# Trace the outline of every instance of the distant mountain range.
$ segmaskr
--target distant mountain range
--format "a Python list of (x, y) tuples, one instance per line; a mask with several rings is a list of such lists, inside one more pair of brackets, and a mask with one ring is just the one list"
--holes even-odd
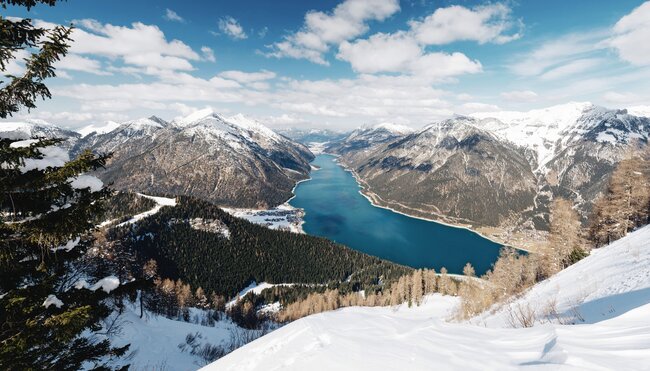
[(650, 132), (650, 118), (630, 115), (626, 110), (612, 110), (586, 103), (570, 103), (539, 110), (524, 112), (499, 112), (481, 113), (466, 117), (461, 116), (432, 124), (422, 129), (408, 133), (381, 127), (359, 129), (337, 143), (330, 144), (327, 150), (341, 155), (341, 162), (356, 172), (365, 188), (365, 193), (377, 203), (406, 213), (470, 226), (503, 242), (516, 244), (535, 239), (534, 235), (547, 229), (549, 204), (553, 197), (561, 196), (574, 201), (585, 222), (595, 198), (602, 192), (614, 167), (628, 152), (630, 145), (647, 143)]
[(313, 154), (304, 146), (274, 132), (258, 122), (241, 115), (226, 118), (211, 111), (200, 111), (187, 117), (169, 122), (154, 116), (125, 122), (117, 124), (110, 122), (105, 125), (92, 125), (81, 130), (86, 136), (42, 121), (30, 121), (18, 123), (2, 123), (0, 131), (17, 138), (26, 138), (37, 136), (66, 138), (65, 146), (75, 155), (87, 148), (99, 153), (114, 153), (105, 170), (97, 172), (98, 177), (116, 189), (163, 195), (190, 195), (229, 207), (256, 207), (263, 208), (281, 204), (291, 197), (291, 192), (297, 181), (307, 179)]
[(336, 141), (342, 139), (350, 133), (334, 131), (326, 129), (312, 129), (290, 128), (275, 129), (275, 131), (280, 134), (295, 141), (306, 145), (312, 143), (322, 143)]

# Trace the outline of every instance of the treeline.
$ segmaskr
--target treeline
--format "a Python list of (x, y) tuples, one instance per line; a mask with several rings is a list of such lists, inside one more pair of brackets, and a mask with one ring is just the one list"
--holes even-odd
[(437, 292), (454, 296), (458, 290), (459, 281), (448, 275), (446, 269), (442, 267), (440, 275), (436, 274), (435, 270), (422, 269), (414, 270), (409, 274), (403, 275), (396, 281), (381, 290), (374, 291), (342, 292), (337, 289), (327, 289), (322, 292), (313, 292), (303, 299), (290, 304), (277, 315), (276, 319), (281, 322), (286, 322), (295, 320), (309, 315), (351, 306), (380, 306), (399, 305), (407, 302), (409, 306), (421, 304), (425, 295)]
[(150, 210), (156, 206), (156, 202), (149, 198), (144, 197), (132, 192), (114, 191), (110, 198), (104, 201), (104, 214), (103, 216), (105, 220), (116, 220), (118, 223), (126, 220), (134, 215)]
[[(371, 288), (383, 282), (392, 282), (412, 269), (363, 254), (323, 238), (269, 229), (229, 215), (213, 204), (186, 197), (179, 197), (177, 206), (163, 209), (157, 214), (133, 225), (116, 228), (108, 232), (109, 239), (118, 241), (135, 254), (142, 264), (150, 259), (157, 261), (160, 277), (180, 279), (194, 287), (201, 287), (208, 291), (231, 297), (251, 282), (322, 284), (349, 281), (345, 284), (356, 290)], [(218, 220), (229, 229), (229, 235), (194, 229), (187, 221), (195, 218)]]

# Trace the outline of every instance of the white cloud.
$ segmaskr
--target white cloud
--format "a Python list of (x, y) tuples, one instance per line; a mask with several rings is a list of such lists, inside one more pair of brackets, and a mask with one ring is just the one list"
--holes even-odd
[(650, 65), (650, 1), (647, 1), (635, 9), (629, 14), (623, 17), (617, 22), (613, 28), (614, 36), (607, 42), (618, 51), (620, 58), (635, 65)]
[(604, 94), (603, 99), (609, 103), (620, 104), (631, 104), (640, 101), (640, 97), (636, 94), (627, 92), (623, 93), (611, 91)]
[(242, 27), (236, 19), (230, 16), (227, 16), (220, 19), (218, 23), (219, 30), (231, 38), (237, 40), (246, 39), (248, 36)]
[(509, 66), (512, 72), (518, 75), (525, 76), (535, 76), (540, 75), (552, 68), (560, 67), (574, 60), (588, 58), (593, 53), (603, 48), (601, 42), (608, 33), (601, 31), (592, 31), (594, 32), (569, 34), (558, 38), (544, 42), (538, 47), (527, 53), (518, 57), (513, 57), (517, 61)]
[(602, 61), (597, 58), (586, 58), (584, 59), (578, 59), (558, 66), (548, 70), (540, 76), (541, 79), (546, 80), (553, 80), (566, 77), (575, 75), (584, 72), (593, 68), (599, 65)]
[(242, 83), (251, 83), (263, 81), (272, 79), (276, 77), (275, 73), (270, 71), (264, 70), (257, 72), (247, 72), (235, 70), (220, 72), (219, 76)]
[(108, 120), (117, 121), (125, 121), (129, 116), (129, 115), (112, 112), (97, 113), (95, 112), (73, 112), (63, 111), (55, 112), (40, 110), (36, 110), (30, 113), (16, 116), (17, 118), (28, 119), (39, 119), (55, 123), (84, 123), (92, 121), (104, 121)]
[(29, 53), (26, 51), (21, 49), (16, 51), (13, 53), (14, 59), (9, 60), (5, 67), (6, 68), (2, 71), (4, 76), (6, 74), (10, 75), (19, 76), (25, 72), (24, 59), (28, 57)]
[(460, 106), (459, 113), (468, 114), (472, 113), (481, 112), (498, 111), (502, 109), (496, 105), (477, 102), (469, 102), (463, 104)]
[(522, 27), (521, 22), (512, 19), (511, 9), (506, 5), (498, 3), (475, 7), (471, 9), (457, 5), (444, 8), (439, 8), (421, 21), (411, 21), (410, 26), (419, 42), (426, 45), (441, 45), (464, 40), (475, 41), (481, 44), (489, 42), (500, 44), (520, 38), (521, 34), (519, 30), (512, 32), (513, 28)]
[(54, 64), (54, 67), (59, 70), (78, 71), (86, 72), (97, 75), (111, 75), (111, 73), (103, 69), (101, 65), (100, 61), (75, 54), (68, 54), (63, 58), (59, 61)]
[(361, 39), (352, 43), (345, 41), (340, 46), (337, 58), (344, 60), (349, 62), (355, 71), (365, 73), (390, 72), (398, 72), (407, 69), (408, 65), (422, 56), (422, 52), (421, 48), (416, 41), (405, 32), (399, 32), (392, 34), (378, 33), (371, 36), (367, 39)]
[(70, 53), (84, 55), (88, 54), (110, 58), (121, 58), (125, 64), (156, 70), (192, 70), (191, 61), (201, 60), (200, 55), (187, 45), (179, 40), (167, 41), (163, 32), (156, 25), (147, 25), (137, 22), (129, 26), (116, 26), (109, 24), (103, 24), (94, 20), (81, 20), (76, 22), (78, 28), (74, 29), (72, 37), (74, 41), (70, 49)]
[(392, 34), (377, 33), (366, 39), (358, 40), (352, 43), (346, 41), (341, 44), (337, 58), (348, 61), (355, 71), (363, 73), (381, 73), (390, 72), (411, 74), (433, 80), (446, 78), (463, 74), (481, 72), (482, 68), (480, 62), (471, 60), (463, 54), (456, 52), (451, 54), (440, 52), (425, 53), (423, 48), (411, 34), (403, 31), (399, 31)]
[(183, 23), (185, 22), (184, 18), (183, 18), (174, 11), (168, 8), (165, 11), (165, 15), (162, 17), (165, 19), (171, 21)]
[(213, 49), (210, 49), (212, 48), (206, 46), (202, 46), (201, 49), (201, 51), (203, 55), (203, 59), (210, 62), (216, 62), (216, 60)]
[(538, 94), (533, 91), (529, 90), (514, 90), (516, 91), (503, 92), (499, 95), (504, 99), (508, 101), (515, 102), (531, 102), (537, 100)]
[(398, 0), (346, 0), (338, 5), (329, 13), (318, 11), (311, 11), (306, 14), (303, 26), (299, 31), (285, 36), (284, 40), (274, 43), (268, 47), (272, 50), (265, 55), (272, 57), (281, 58), (287, 57), (298, 59), (306, 59), (312, 62), (324, 65), (328, 64), (323, 55), (332, 45), (336, 45), (359, 36), (368, 31), (367, 22), (374, 20), (381, 21), (395, 13), (400, 9)]

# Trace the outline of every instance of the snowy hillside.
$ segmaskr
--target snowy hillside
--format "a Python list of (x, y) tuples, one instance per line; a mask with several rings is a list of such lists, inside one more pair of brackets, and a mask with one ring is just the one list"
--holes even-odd
[(504, 319), (508, 309), (502, 309), (495, 314), (463, 323), (447, 321), (458, 302), (457, 298), (431, 295), (421, 307), (377, 308), (354, 307), (303, 318), (245, 346), (208, 366), (204, 370), (267, 370), (271, 369), (348, 370), (368, 369), (375, 370), (407, 369), (411, 370), (448, 369), (519, 369), (530, 365), (538, 369), (647, 369), (650, 349), (650, 225), (600, 250), (552, 278), (537, 285), (515, 304), (542, 310), (549, 301), (555, 300), (558, 313), (571, 312), (582, 325), (570, 325), (561, 320), (553, 320), (528, 328), (512, 328)]
[(68, 149), (81, 135), (73, 131), (64, 129), (42, 120), (32, 119), (26, 121), (16, 122), (5, 121), (0, 124), (0, 137), (12, 139), (29, 139), (35, 137), (58, 138), (66, 140), (61, 146)]
[(93, 133), (100, 134), (104, 134), (112, 131), (119, 127), (120, 123), (113, 121), (105, 121), (107, 122), (96, 124), (91, 124), (86, 126), (76, 131), (84, 137), (88, 135)]
[(471, 115), (476, 118), (483, 119), (480, 126), (518, 145), (533, 150), (536, 155), (537, 168), (542, 171), (549, 170), (545, 167), (560, 151), (581, 140), (586, 139), (594, 142), (616, 144), (627, 144), (630, 139), (647, 139), (650, 130), (649, 123), (644, 119), (640, 119), (635, 115), (640, 111), (611, 110), (585, 102), (578, 103), (572, 102), (565, 104), (523, 112), (510, 111), (477, 113)]

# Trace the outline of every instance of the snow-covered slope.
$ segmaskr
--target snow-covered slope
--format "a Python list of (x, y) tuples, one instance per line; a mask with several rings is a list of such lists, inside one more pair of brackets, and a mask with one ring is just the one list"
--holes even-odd
[[(492, 313), (473, 319), (475, 323), (486, 324), (490, 327), (509, 326), (509, 314), (514, 310), (534, 310), (539, 322), (556, 321), (575, 323), (595, 323), (619, 316), (637, 307), (650, 303), (650, 226), (646, 226), (604, 248), (593, 250), (590, 256), (535, 286), (521, 298)], [(650, 325), (650, 316), (646, 324)]]
[(344, 154), (353, 151), (360, 151), (378, 144), (385, 143), (409, 134), (416, 131), (409, 127), (401, 125), (389, 123), (384, 123), (372, 126), (368, 125), (363, 126), (355, 130), (345, 137), (328, 145), (325, 151), (332, 153)]
[(106, 121), (106, 122), (95, 124), (91, 124), (86, 126), (76, 131), (84, 137), (88, 135), (93, 133), (100, 134), (104, 134), (112, 131), (119, 127), (120, 123), (113, 121)]
[(637, 231), (609, 246), (596, 251), (584, 260), (536, 286), (516, 303), (541, 309), (551, 300), (556, 300), (558, 312), (578, 313), (586, 324), (569, 325), (551, 321), (528, 328), (508, 328), (508, 322), (503, 320), (506, 310), (464, 323), (446, 322), (458, 302), (456, 298), (431, 295), (423, 306), (412, 308), (403, 305), (398, 308), (371, 308), (353, 307), (303, 318), (245, 346), (205, 368), (205, 370), (271, 370), (280, 369), (303, 370), (384, 370), (405, 369), (412, 370), (451, 369), (478, 370), (493, 369), (506, 370), (533, 367), (537, 369), (609, 369), (624, 370), (647, 369), (650, 355), (650, 239), (650, 225)]
[(27, 140), (34, 137), (55, 138), (63, 139), (64, 140), (59, 146), (64, 148), (65, 150), (69, 150), (81, 136), (76, 132), (64, 129), (60, 127), (42, 120), (34, 119), (30, 119), (19, 122), (4, 121), (0, 122), (0, 138), (19, 139)]
[[(158, 316), (147, 313), (141, 319), (138, 306), (127, 303), (125, 310), (116, 321), (121, 330), (111, 336), (111, 341), (114, 346), (130, 345), (128, 354), (131, 358), (124, 360), (120, 359), (120, 363), (130, 363), (130, 369), (137, 370), (154, 370), (187, 371), (195, 370), (206, 364), (200, 357), (190, 354), (189, 350), (183, 351), (178, 347), (186, 343), (186, 336), (199, 334), (198, 341), (200, 345), (208, 344), (212, 346), (220, 346), (227, 349), (231, 343), (233, 335), (239, 333), (261, 333), (261, 330), (247, 330), (239, 327), (228, 319), (215, 322), (213, 326), (205, 326), (198, 323), (193, 323), (170, 319), (163, 316)], [(190, 307), (190, 319), (203, 320), (206, 315), (205, 311)]]
[(155, 116), (150, 117), (131, 120), (120, 123), (111, 130), (107, 130), (111, 127), (106, 127), (101, 130), (94, 131), (87, 135), (77, 142), (72, 151), (74, 155), (85, 149), (90, 148), (96, 152), (103, 153), (116, 152), (129, 143), (140, 141), (152, 142), (157, 136), (159, 131), (169, 126), (169, 123)]
[(646, 122), (625, 110), (611, 110), (585, 102), (572, 102), (565, 104), (524, 112), (511, 111), (476, 113), (471, 116), (484, 120), (479, 124), (484, 128), (518, 145), (533, 150), (536, 155), (537, 169), (543, 172), (549, 169), (545, 166), (567, 147), (582, 140), (590, 140), (594, 142), (615, 144), (627, 144), (630, 139), (647, 139), (650, 128), (650, 122)]
[(638, 106), (633, 106), (628, 108), (627, 111), (632, 115), (646, 117), (650, 117), (650, 105), (642, 105)]

